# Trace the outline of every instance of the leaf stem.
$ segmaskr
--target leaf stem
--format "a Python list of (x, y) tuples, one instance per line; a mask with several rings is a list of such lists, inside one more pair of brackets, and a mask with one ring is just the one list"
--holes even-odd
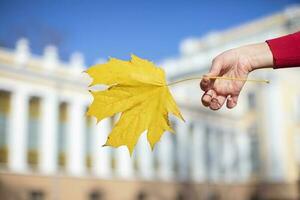
[[(230, 80), (239, 81), (249, 82), (260, 83), (265, 83), (267, 84), (271, 82), (269, 80), (259, 79), (249, 79), (239, 78), (225, 77), (215, 76), (213, 77), (207, 77), (205, 78), (214, 79)], [(166, 85), (169, 86), (173, 85), (183, 82), (193, 80), (200, 80), (206, 77), (202, 76), (200, 77), (192, 77), (183, 79), (169, 83)]]

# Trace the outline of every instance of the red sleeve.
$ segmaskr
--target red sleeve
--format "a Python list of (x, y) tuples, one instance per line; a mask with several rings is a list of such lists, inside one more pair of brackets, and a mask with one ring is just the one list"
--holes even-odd
[(295, 67), (300, 67), (300, 32), (296, 32), (296, 33), (291, 34), (281, 37), (273, 39), (268, 40), (266, 41), (269, 46), (271, 51), (273, 55), (274, 69), (282, 68)]

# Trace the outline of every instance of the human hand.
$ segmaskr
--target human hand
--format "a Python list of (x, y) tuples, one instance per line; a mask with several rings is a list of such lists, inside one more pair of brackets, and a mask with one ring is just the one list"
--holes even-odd
[(213, 110), (217, 110), (221, 108), (224, 104), (227, 98), (227, 102), (226, 104), (227, 108), (234, 108), (237, 104), (238, 98), (241, 91), (246, 81), (235, 80), (231, 80), (215, 79), (208, 77), (214, 77), (218, 76), (232, 78), (243, 79), (247, 79), (248, 74), (255, 69), (271, 67), (273, 66), (273, 57), (271, 51), (266, 43), (261, 43), (257, 44), (249, 45), (229, 50), (222, 53), (213, 59), (212, 65), (210, 70), (208, 74), (206, 74), (200, 83), (200, 86), (204, 93), (202, 97), (202, 104), (207, 107)]

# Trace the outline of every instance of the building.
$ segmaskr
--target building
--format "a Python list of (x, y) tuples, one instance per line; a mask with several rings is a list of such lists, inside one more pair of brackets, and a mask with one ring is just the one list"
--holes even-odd
[[(16, 199), (25, 200), (62, 200), (66, 199), (91, 200), (123, 200), (166, 199), (170, 200), (181, 199), (221, 200), (280, 199), (294, 200), (299, 198), (298, 188), (300, 152), (299, 145), (300, 140), (299, 129), (300, 115), (298, 103), (300, 99), (299, 78), (300, 72), (296, 69), (282, 71), (262, 70), (255, 72), (252, 76), (265, 78), (271, 81), (270, 85), (247, 84), (240, 98), (238, 106), (232, 110), (223, 109), (217, 112), (212, 112), (200, 106), (200, 94), (197, 82), (188, 82), (172, 87), (173, 93), (186, 119), (186, 124), (172, 118), (176, 134), (166, 133), (152, 153), (143, 134), (132, 159), (125, 147), (114, 149), (102, 146), (115, 119), (107, 119), (96, 125), (95, 120), (84, 116), (91, 99), (87, 91), (88, 77), (82, 72), (84, 68), (84, 60), (82, 54), (74, 53), (67, 64), (59, 60), (56, 48), (52, 46), (46, 47), (43, 56), (32, 55), (28, 43), (25, 39), (20, 39), (14, 50), (0, 48), (0, 199), (11, 200)], [(300, 30), (300, 6), (294, 6), (268, 17), (225, 31), (212, 33), (200, 38), (194, 38), (183, 41), (180, 48), (182, 54), (177, 58), (166, 59), (159, 64), (165, 68), (170, 81), (203, 74), (208, 70), (212, 58), (220, 52), (227, 49), (245, 44), (259, 41)]]

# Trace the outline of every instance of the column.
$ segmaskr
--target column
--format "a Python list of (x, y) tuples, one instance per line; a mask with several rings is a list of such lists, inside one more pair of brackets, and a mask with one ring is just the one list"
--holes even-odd
[(108, 135), (111, 129), (110, 125), (110, 121), (109, 118), (107, 118), (96, 124), (96, 120), (95, 119), (95, 124), (93, 134), (94, 141), (93, 139), (93, 172), (98, 176), (103, 178), (107, 178), (111, 177), (112, 173), (111, 162), (111, 147), (102, 147), (103, 144), (105, 144)]
[(177, 153), (178, 157), (178, 176), (179, 180), (187, 180), (189, 177), (189, 154), (188, 150), (190, 145), (189, 140), (188, 141), (190, 135), (189, 134), (189, 125), (186, 121), (185, 123), (178, 123), (177, 128), (178, 126), (176, 133), (178, 145)]
[(206, 154), (205, 147), (205, 128), (202, 124), (198, 122), (199, 123), (195, 123), (193, 131), (193, 136), (191, 146), (192, 144), (192, 157), (191, 161), (192, 173), (192, 179), (197, 182), (204, 182), (206, 179), (205, 159), (205, 152)]
[(116, 164), (116, 176), (120, 178), (129, 179), (133, 177), (134, 173), (133, 168), (133, 164), (129, 151), (126, 146), (122, 146), (116, 149), (115, 148)]
[(41, 133), (39, 145), (40, 145), (39, 150), (40, 148), (40, 161), (39, 165), (40, 171), (47, 174), (51, 173), (55, 173), (55, 172), (57, 168), (56, 157), (57, 151), (57, 147), (56, 140), (57, 142), (58, 119), (58, 102), (56, 96), (53, 91), (51, 92), (47, 91), (50, 93), (42, 98), (41, 111)]
[(289, 170), (294, 171), (290, 169), (295, 169), (296, 165), (291, 161), (290, 156), (287, 151), (288, 149), (286, 140), (288, 133), (284, 123), (287, 123), (290, 117), (285, 115), (286, 112), (283, 108), (285, 105), (283, 101), (284, 96), (283, 92), (285, 88), (280, 87), (280, 80), (275, 74), (271, 77), (270, 75), (269, 80), (271, 79), (271, 84), (264, 86), (262, 93), (262, 100), (263, 122), (265, 126), (264, 144), (262, 146), (266, 152), (266, 156), (263, 160), (265, 167), (264, 175), (267, 181), (277, 181), (279, 182), (284, 181), (288, 178)]
[(74, 175), (79, 175), (83, 173), (85, 168), (84, 149), (85, 141), (84, 143), (85, 136), (84, 138), (85, 128), (85, 108), (86, 110), (84, 103), (79, 100), (81, 99), (77, 99), (70, 102), (68, 112), (68, 121), (67, 144), (67, 168), (68, 172)]
[(144, 179), (150, 180), (154, 178), (154, 169), (153, 154), (150, 145), (147, 140), (147, 136), (145, 132), (144, 132), (139, 139), (137, 146), (136, 153), (136, 157), (138, 165), (138, 176)]
[(27, 165), (26, 160), (26, 143), (28, 110), (28, 97), (22, 88), (12, 92), (11, 101), (11, 107), (9, 127), (9, 165), (10, 169), (14, 171), (19, 172), (26, 170)]
[(176, 137), (177, 136), (171, 133), (167, 132), (161, 137), (161, 138), (160, 142), (157, 144), (155, 148), (157, 148), (157, 154), (156, 154), (158, 161), (158, 167), (157, 176), (159, 179), (166, 180), (172, 180), (174, 177), (174, 171), (173, 167), (175, 160), (172, 160), (175, 158), (176, 154), (176, 150), (173, 145), (172, 142), (172, 137)]
[(250, 156), (250, 138), (248, 134), (244, 131), (242, 131), (237, 134), (237, 140), (238, 156), (239, 160), (238, 158), (239, 177), (238, 175), (239, 179), (237, 180), (244, 182), (242, 181), (247, 181), (250, 176), (251, 165)]

